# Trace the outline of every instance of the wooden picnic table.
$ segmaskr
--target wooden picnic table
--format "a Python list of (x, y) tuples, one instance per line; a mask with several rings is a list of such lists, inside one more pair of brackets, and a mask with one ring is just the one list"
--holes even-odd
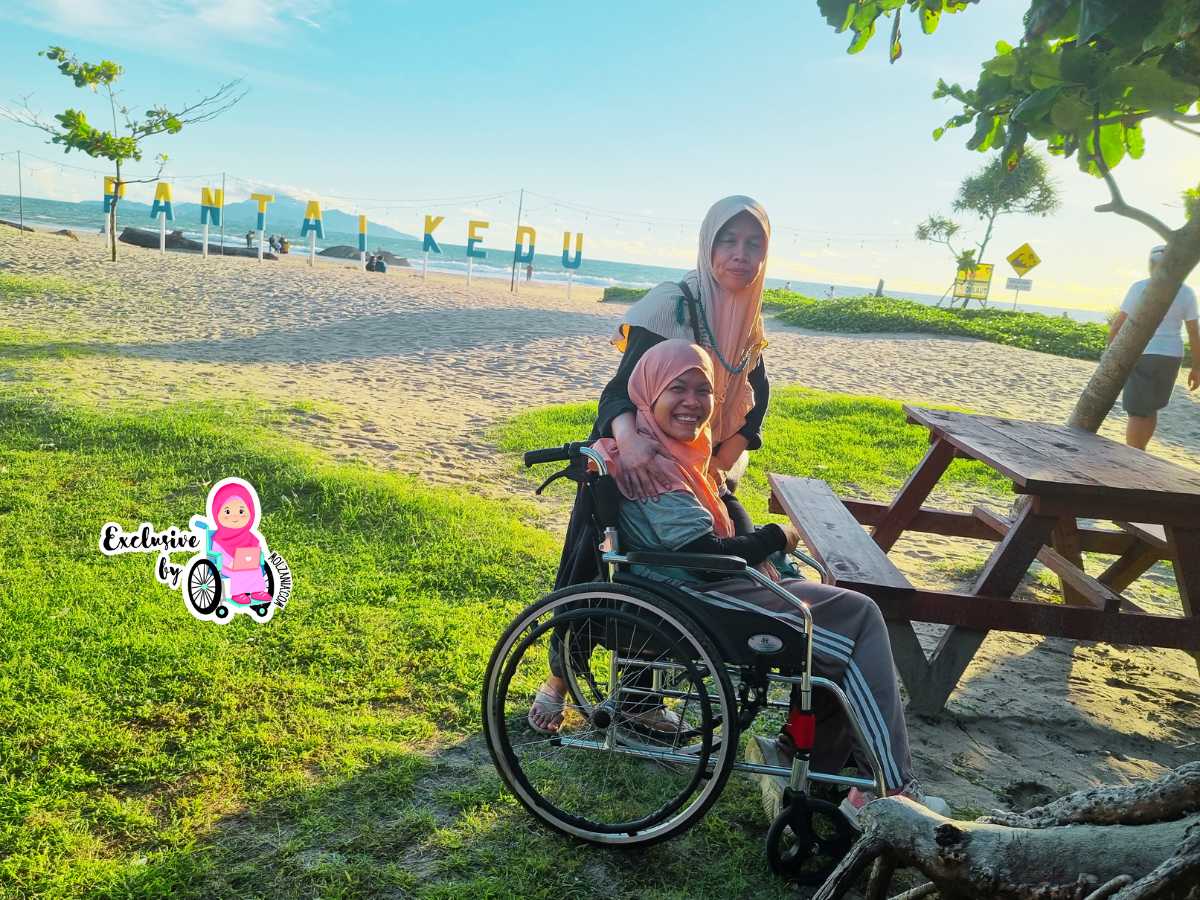
[[(788, 513), (812, 552), (833, 571), (835, 583), (864, 592), (878, 603), (887, 618), (896, 665), (909, 692), (911, 709), (928, 715), (940, 711), (990, 629), (1189, 650), (1200, 660), (1200, 474), (1086, 431), (1064, 426), (905, 406), (909, 421), (930, 429), (930, 448), (890, 504), (837, 498), (822, 480), (770, 475), (773, 511)], [(930, 590), (913, 586), (885, 555), (906, 530), (997, 541), (996, 546), (969, 592)], [(923, 503), (955, 457), (978, 460), (1012, 480), (1014, 492), (1029, 497), (1016, 507), (1015, 521), (979, 506), (970, 513), (928, 509)], [(1149, 614), (1119, 593), (1160, 559), (1173, 565), (1184, 617)], [(1013, 595), (1036, 558), (1060, 578), (1065, 604), (1015, 600)], [(932, 656), (927, 658), (911, 626), (912, 620), (948, 624)], [(1083, 571), (1082, 551), (1114, 555), (1117, 559), (1097, 578)], [(1080, 522), (1084, 519), (1113, 521), (1119, 529), (1104, 529)]]

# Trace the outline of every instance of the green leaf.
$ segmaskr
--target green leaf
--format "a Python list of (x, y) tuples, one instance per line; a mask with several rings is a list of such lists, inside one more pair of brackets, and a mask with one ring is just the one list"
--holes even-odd
[(982, 68), (986, 71), (999, 76), (1011, 76), (1016, 73), (1018, 66), (1018, 60), (1010, 53), (999, 55), (982, 63)]
[(945, 132), (945, 127), (938, 127), (933, 130), (932, 134), (933, 140), (937, 141), (941, 139)]
[(1135, 159), (1139, 159), (1143, 156), (1145, 145), (1144, 135), (1140, 124), (1133, 124), (1135, 125), (1125, 127), (1124, 136), (1124, 141), (1127, 152), (1130, 158)]
[(941, 4), (941, 0), (927, 0), (920, 12), (920, 19), (922, 30), (925, 34), (931, 34), (935, 32), (938, 26), (942, 12)]
[(869, 27), (856, 33), (847, 51), (850, 54), (855, 54), (861, 52), (866, 46), (875, 32), (875, 27), (873, 21)]
[(1121, 3), (1117, 0), (1080, 0), (1080, 18), (1078, 40), (1078, 44), (1085, 44), (1115, 21), (1118, 16), (1122, 11)]
[(1039, 90), (1025, 97), (1014, 109), (1011, 115), (1013, 119), (1027, 126), (1033, 124), (1047, 115), (1063, 90), (1063, 86), (1060, 85)]
[(1182, 104), (1193, 103), (1200, 94), (1200, 88), (1177, 79), (1159, 67), (1154, 60), (1139, 65), (1117, 67), (1105, 81), (1110, 84), (1114, 82), (1125, 86), (1128, 100), (1134, 107), (1166, 112)]
[(1061, 132), (1074, 132), (1084, 125), (1090, 116), (1090, 112), (1086, 104), (1075, 95), (1065, 92), (1059, 95), (1052, 108), (1050, 114), (1051, 121)]

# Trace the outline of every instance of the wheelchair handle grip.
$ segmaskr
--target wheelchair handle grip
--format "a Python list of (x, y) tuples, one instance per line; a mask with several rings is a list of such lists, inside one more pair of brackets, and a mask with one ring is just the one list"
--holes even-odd
[(580, 449), (587, 446), (587, 441), (567, 442), (560, 447), (545, 448), (528, 451), (523, 455), (524, 466), (529, 467), (540, 464), (563, 461), (574, 460), (580, 458)]

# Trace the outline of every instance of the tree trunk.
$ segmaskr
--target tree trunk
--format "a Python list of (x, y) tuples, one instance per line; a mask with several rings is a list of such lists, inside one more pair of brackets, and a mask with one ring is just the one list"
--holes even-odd
[(889, 798), (869, 804), (862, 812), (863, 836), (813, 899), (834, 900), (844, 896), (873, 857), (918, 868), (938, 887), (939, 896), (977, 900), (1066, 900), (1200, 897), (1200, 761), (1174, 769), (1155, 782), (1080, 791), (1023, 815), (1000, 813), (971, 823), (948, 820), (903, 797)]
[(115, 263), (117, 259), (117, 237), (116, 233), (117, 217), (117, 207), (121, 192), (121, 178), (120, 165), (118, 161), (115, 166), (116, 178), (113, 187), (113, 196), (110, 208), (109, 234), (110, 238), (111, 261)]
[(1181, 285), (1200, 261), (1200, 217), (1196, 217), (1173, 233), (1167, 244), (1167, 251), (1158, 264), (1136, 310), (1129, 317), (1103, 355), (1096, 369), (1080, 396), (1067, 425), (1096, 432), (1110, 411), (1133, 368), (1173, 301)]

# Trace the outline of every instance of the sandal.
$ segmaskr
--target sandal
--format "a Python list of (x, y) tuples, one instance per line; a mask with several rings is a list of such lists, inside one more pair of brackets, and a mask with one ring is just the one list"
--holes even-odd
[[(536, 693), (527, 717), (527, 721), (531, 729), (540, 734), (547, 735), (556, 735), (564, 719), (565, 696), (549, 689), (544, 682)], [(538, 712), (538, 719), (548, 719), (548, 726), (539, 725), (535, 718), (535, 712)]]

